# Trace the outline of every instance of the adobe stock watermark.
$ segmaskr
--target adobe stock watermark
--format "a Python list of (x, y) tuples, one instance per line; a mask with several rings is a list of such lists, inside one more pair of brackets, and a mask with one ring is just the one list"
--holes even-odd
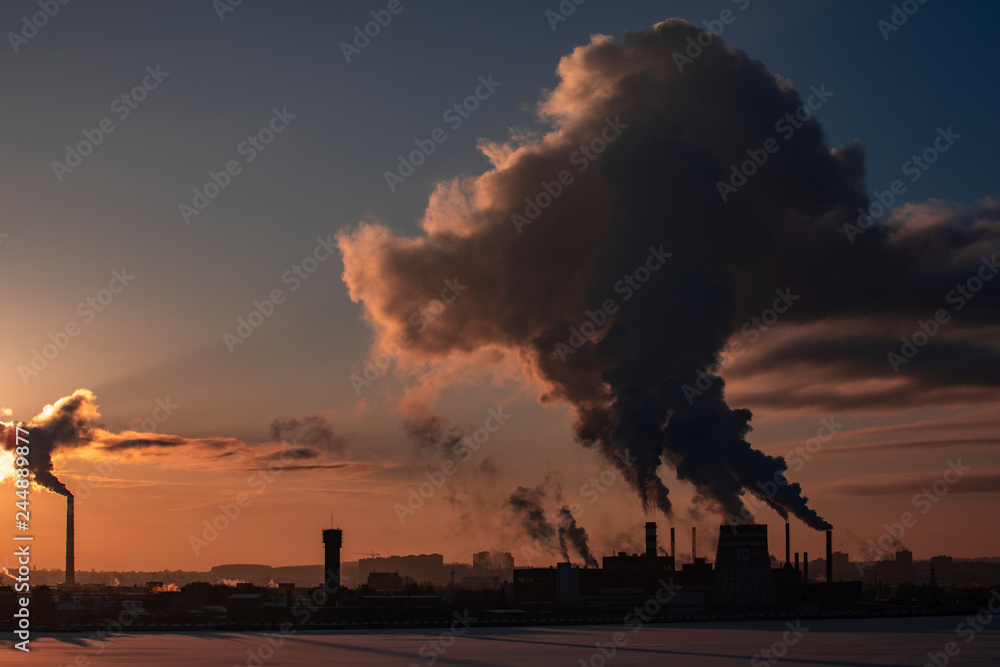
[[(569, 169), (559, 171), (556, 179), (552, 181), (541, 181), (538, 193), (533, 197), (525, 197), (525, 206), (521, 213), (515, 212), (510, 215), (516, 232), (521, 235), (524, 227), (531, 224), (558, 198), (562, 195), (566, 188), (574, 182), (574, 175)], [(613, 119), (605, 117), (605, 126), (599, 135), (586, 144), (581, 145), (570, 155), (569, 163), (577, 168), (577, 173), (582, 173), (622, 134), (623, 130), (628, 128), (628, 124), (622, 123), (618, 115)]]
[[(955, 631), (959, 638), (963, 638), (964, 643), (968, 644), (975, 640), (977, 634), (983, 631), (992, 621), (996, 615), (1000, 615), (1000, 592), (996, 587), (990, 590), (991, 596), (985, 607), (980, 609), (975, 616), (968, 616), (956, 626)], [(961, 654), (962, 648), (957, 641), (950, 640), (943, 646), (941, 651), (931, 651), (927, 653), (928, 661), (924, 663), (923, 667), (947, 667), (950, 663), (952, 658)]]
[[(233, 332), (225, 331), (222, 336), (223, 340), (231, 355), (235, 352), (237, 347), (247, 341), (275, 312), (278, 307), (286, 302), (288, 296), (282, 288), (273, 288), (263, 299), (251, 301), (253, 307), (245, 317), (241, 315), (236, 318), (236, 326)], [(281, 284), (289, 285), (288, 294), (297, 291), (334, 253), (337, 247), (332, 234), (325, 237), (318, 237), (312, 252), (283, 272), (281, 276)]]
[[(443, 280), (444, 287), (441, 291), (440, 298), (431, 300), (428, 304), (413, 311), (407, 319), (408, 326), (396, 336), (396, 340), (382, 345), (381, 350), (374, 355), (374, 359), (368, 358), (364, 359), (364, 369), (361, 375), (355, 373), (350, 375), (349, 379), (355, 391), (356, 395), (360, 396), (362, 388), (370, 386), (377, 379), (384, 376), (393, 361), (397, 359), (403, 348), (409, 347), (415, 340), (414, 336), (422, 333), (469, 287), (456, 278)], [(410, 333), (410, 328), (414, 328), (414, 334)]]
[[(111, 640), (121, 636), (124, 632), (139, 616), (140, 606), (131, 604), (125, 605), (123, 601), (123, 607), (115, 619), (107, 623), (104, 629), (89, 635), (85, 639), (96, 644), (89, 652), (96, 658), (104, 654), (108, 647), (112, 645)], [(92, 664), (91, 659), (83, 652), (79, 652), (69, 667), (88, 667)]]
[[(855, 564), (861, 577), (867, 568), (874, 567), (874, 561), (891, 553), (895, 546), (899, 544), (907, 530), (915, 526), (918, 518), (913, 512), (902, 512), (897, 522), (883, 524), (884, 531), (875, 541), (869, 540), (865, 542), (865, 561), (860, 561)], [(960, 457), (956, 461), (949, 460), (941, 477), (912, 497), (910, 504), (924, 515), (948, 493), (951, 487), (959, 482), (966, 472), (972, 470), (971, 466), (962, 465)]]
[[(739, 517), (729, 512), (726, 516), (726, 523), (735, 533), (735, 526), (754, 523), (754, 512), (772, 509), (767, 501), (773, 500), (781, 487), (790, 484), (784, 472), (776, 471), (770, 480), (758, 481), (754, 493), (744, 494), (744, 505), (740, 510)], [(815, 436), (796, 446), (784, 455), (787, 468), (794, 472), (799, 472), (804, 468), (806, 463), (816, 456), (825, 444), (844, 428), (844, 424), (836, 422), (836, 416), (822, 418)]]
[[(858, 217), (855, 223), (846, 223), (841, 226), (852, 246), (856, 237), (860, 236), (872, 226), (874, 222), (888, 212), (898, 197), (906, 193), (907, 187), (903, 180), (895, 179), (886, 191), (873, 191), (872, 196), (876, 201), (871, 202), (867, 210), (858, 207)], [(951, 125), (946, 130), (939, 127), (937, 131), (938, 135), (929, 146), (903, 163), (901, 169), (902, 173), (908, 176), (911, 183), (916, 182), (955, 142), (961, 135), (953, 132)]]
[[(917, 327), (909, 337), (905, 336), (901, 338), (902, 343), (898, 351), (887, 352), (887, 359), (894, 372), (898, 374), (901, 366), (907, 364), (939, 333), (942, 326), (951, 321), (951, 315), (946, 308), (937, 309), (931, 319), (917, 321)], [(945, 295), (946, 302), (952, 305), (955, 312), (959, 311), (983, 289), (986, 283), (993, 279), (1000, 270), (995, 254), (992, 258), (982, 257), (980, 265), (975, 275), (971, 276), (963, 283), (958, 284)]]
[[(595, 477), (591, 478), (580, 486), (579, 493), (581, 497), (587, 498), (590, 505), (594, 505), (605, 492), (619, 480), (624, 478), (625, 472), (631, 462), (637, 461), (639, 457), (629, 456), (625, 448), (615, 452), (614, 457), (616, 461), (602, 471)], [(584, 510), (580, 510), (575, 516), (581, 516)], [(621, 465), (617, 465), (619, 461)]]
[(750, 340), (746, 346), (741, 341), (727, 342), (722, 352), (715, 353), (716, 363), (696, 371), (695, 385), (684, 384), (682, 390), (689, 405), (693, 405), (695, 397), (702, 396), (719, 378), (723, 369), (728, 369), (739, 355), (746, 351), (747, 346), (757, 342), (766, 331), (777, 322), (779, 316), (785, 313), (801, 297), (792, 293), (789, 286), (783, 292), (780, 288), (775, 290), (776, 297), (771, 307), (763, 310), (759, 316), (752, 317), (740, 327), (741, 334)]
[(19, 32), (8, 32), (7, 37), (16, 56), (19, 52), (22, 46), (28, 44), (49, 21), (57, 15), (62, 7), (69, 4), (70, 0), (38, 0), (37, 5), (41, 11), (33, 13), (30, 17), (26, 15), (22, 17)]
[(362, 25), (356, 25), (353, 30), (353, 38), (351, 42), (341, 41), (339, 46), (347, 62), (351, 63), (353, 57), (361, 54), (363, 50), (371, 44), (371, 40), (376, 38), (381, 34), (383, 29), (387, 28), (393, 20), (393, 17), (399, 15), (405, 8), (401, 0), (390, 0), (384, 9), (371, 10), (370, 14), (373, 20), (367, 22)]
[(802, 624), (802, 620), (797, 620), (794, 624), (790, 621), (785, 622), (786, 629), (781, 638), (772, 643), (769, 647), (760, 651), (752, 657), (750, 663), (752, 667), (765, 667), (769, 665), (778, 663), (781, 659), (787, 655), (789, 648), (797, 644), (810, 629)]
[[(83, 163), (84, 158), (92, 154), (97, 147), (102, 144), (106, 136), (115, 131), (116, 127), (111, 117), (104, 117), (97, 123), (95, 128), (82, 130), (83, 139), (74, 145), (65, 145), (66, 152), (64, 162), (52, 161), (51, 166), (58, 182), (62, 183), (65, 176), (71, 173)], [(145, 70), (146, 74), (137, 85), (114, 99), (110, 105), (110, 110), (121, 121), (126, 120), (147, 97), (149, 93), (158, 88), (163, 81), (169, 76), (169, 72), (162, 72), (158, 63), (155, 67), (147, 66)]]
[[(418, 656), (424, 660), (427, 665), (433, 665), (454, 644), (457, 639), (465, 634), (471, 626), (473, 620), (468, 609), (459, 614), (456, 610), (453, 614), (455, 619), (447, 630), (440, 633), (437, 638), (424, 643), (418, 651)], [(416, 663), (410, 663), (409, 667), (421, 667)]]
[[(430, 132), (429, 138), (413, 140), (416, 148), (407, 155), (399, 154), (395, 171), (385, 170), (384, 177), (390, 192), (394, 192), (397, 187), (405, 182), (435, 151), (439, 145), (444, 143), (450, 138), (443, 128), (438, 127)], [(494, 75), (490, 74), (485, 77), (478, 76), (479, 83), (470, 95), (448, 107), (442, 115), (442, 119), (453, 132), (458, 130), (466, 120), (470, 118), (472, 113), (479, 109), (481, 103), (489, 99), (503, 83), (492, 80)]]
[[(574, 502), (563, 508), (569, 511), (569, 517), (562, 511), (553, 513), (549, 522), (550, 532), (539, 530), (534, 533), (532, 544), (521, 546), (521, 553), (528, 565), (531, 566), (535, 558), (547, 554), (552, 554), (556, 541), (572, 521), (578, 521), (586, 512), (579, 502)], [(579, 493), (582, 498), (586, 498), (591, 506), (597, 503), (601, 495), (605, 493), (621, 479), (624, 479), (629, 464), (639, 459), (628, 454), (627, 450), (621, 449), (614, 453), (613, 460), (609, 466), (580, 486)]]
[(575, 12), (577, 7), (584, 4), (587, 0), (562, 0), (557, 6), (555, 10), (549, 9), (545, 11), (544, 15), (552, 31), (555, 31), (560, 23), (564, 22)]
[(234, 12), (243, 2), (243, 0), (213, 0), (212, 7), (215, 11), (221, 23), (224, 22), (227, 13)]
[[(98, 488), (108, 481), (116, 466), (114, 461), (108, 460), (91, 461), (91, 467), (95, 473), (78, 479), (78, 483), (72, 491), (77, 503), (87, 499), (92, 495), (94, 490)], [(172, 402), (170, 396), (155, 399), (155, 406), (150, 415), (139, 422), (138, 427), (144, 433), (155, 433), (158, 426), (165, 422), (181, 405)]]
[(406, 520), (420, 510), (444, 483), (458, 472), (460, 464), (467, 463), (512, 416), (504, 412), (503, 406), (486, 411), (488, 415), (482, 426), (465, 435), (452, 447), (452, 454), (458, 458), (458, 463), (449, 457), (442, 462), (439, 470), (424, 473), (427, 480), (416, 486), (412, 485), (408, 487), (408, 497), (405, 504), (395, 503), (393, 509), (401, 525), (405, 524)]
[(178, 203), (178, 210), (186, 225), (192, 223), (192, 218), (200, 215), (243, 170), (243, 166), (255, 160), (297, 116), (288, 112), (286, 106), (280, 110), (276, 107), (272, 108), (272, 115), (265, 125), (237, 145), (236, 153), (244, 159), (244, 165), (237, 159), (231, 159), (217, 172), (210, 170), (208, 174), (208, 181), (200, 188), (192, 188), (193, 196), (190, 204), (184, 202)]
[(296, 623), (303, 625), (308, 623), (314, 613), (326, 605), (331, 594), (336, 595), (342, 586), (337, 572), (330, 570), (325, 570), (324, 577), (335, 584), (329, 595), (324, 585), (314, 589), (307, 596), (297, 599), (291, 607), (290, 614), (296, 621), (285, 621), (280, 624), (278, 634), (268, 633), (263, 634), (265, 641), (261, 642), (255, 649), (247, 649), (246, 667), (261, 667), (275, 655), (276, 651), (283, 646), (287, 637), (294, 636), (297, 632)]
[(909, 18), (915, 14), (922, 5), (926, 4), (927, 0), (904, 0), (901, 4), (891, 4), (891, 12), (888, 20), (880, 19), (876, 22), (876, 26), (879, 30), (882, 36), (884, 41), (888, 41), (891, 34), (900, 30), (900, 28), (908, 22)]
[(254, 497), (245, 491), (238, 493), (231, 502), (218, 504), (218, 512), (209, 520), (203, 520), (200, 535), (193, 533), (189, 534), (188, 543), (196, 557), (214, 542), (230, 527), (238, 520), (244, 510), (251, 506), (255, 497), (264, 493), (284, 471), (285, 467), (297, 461), (290, 453), (290, 448), (286, 446), (275, 460), (270, 461), (266, 467), (262, 467), (252, 472), (246, 479), (247, 486), (256, 492)]
[(26, 387), (31, 379), (37, 377), (67, 348), (71, 341), (82, 333), (84, 327), (95, 320), (136, 277), (123, 268), (112, 270), (107, 286), (77, 304), (76, 313), (81, 320), (70, 319), (58, 330), (47, 335), (48, 341), (39, 348), (32, 349), (29, 365), (19, 364), (17, 370), (22, 381)]
[[(701, 23), (707, 28), (700, 32), (694, 37), (688, 37), (687, 45), (683, 53), (674, 50), (672, 57), (679, 73), (683, 73), (684, 67), (691, 64), (714, 42), (717, 37), (721, 36), (727, 26), (732, 24), (738, 15), (728, 8), (720, 12), (718, 19), (705, 20)], [(739, 6), (740, 11), (744, 11), (751, 5), (751, 0), (730, 0), (734, 4)]]
[[(781, 142), (772, 136), (767, 138), (759, 148), (749, 148), (745, 151), (749, 159), (742, 161), (738, 166), (732, 163), (728, 181), (717, 180), (716, 187), (723, 202), (727, 202), (730, 196), (737, 193), (739, 189), (767, 163), (771, 156), (780, 150)], [(774, 123), (774, 130), (780, 134), (782, 141), (788, 141), (793, 137), (797, 130), (802, 128), (804, 123), (810, 119), (813, 113), (819, 110), (834, 93), (825, 89), (825, 84), (821, 84), (819, 88), (810, 86), (810, 94), (794, 113), (788, 113)]]
[[(602, 304), (600, 308), (594, 311), (586, 310), (586, 319), (577, 326), (570, 326), (567, 343), (557, 342), (555, 350), (561, 361), (565, 364), (569, 356), (580, 349), (600, 331), (610, 320), (612, 315), (620, 309), (615, 298), (608, 298)], [(657, 249), (649, 245), (649, 253), (644, 262), (630, 273), (626, 274), (613, 285), (614, 293), (623, 295), (622, 302), (626, 302), (648, 282), (654, 273), (658, 271), (673, 254), (664, 252), (662, 243)]]
[[(640, 632), (645, 624), (655, 619), (662, 610), (683, 588), (680, 584), (673, 583), (672, 576), (669, 580), (659, 579), (656, 592), (641, 605), (636, 607), (623, 618), (623, 624), (630, 628), (633, 634)], [(617, 651), (628, 644), (631, 638), (623, 631), (616, 631), (610, 636), (610, 641), (595, 644), (595, 652), (587, 659), (579, 659), (578, 667), (605, 667), (615, 658)]]

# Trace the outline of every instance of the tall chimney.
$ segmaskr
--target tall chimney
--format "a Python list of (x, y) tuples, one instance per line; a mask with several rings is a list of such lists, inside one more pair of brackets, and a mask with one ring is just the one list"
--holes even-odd
[(808, 564), (809, 566), (808, 552), (803, 552), (803, 582), (808, 583)]
[(75, 585), (75, 542), (74, 497), (71, 495), (67, 495), (67, 517), (66, 540), (66, 561), (65, 584), (70, 585)]
[(696, 526), (692, 526), (692, 560), (694, 561), (697, 557), (697, 545), (696, 530)]
[(675, 549), (675, 528), (671, 526), (670, 531), (670, 553), (671, 557), (676, 558)]
[(342, 546), (342, 531), (338, 529), (325, 529), (323, 533), (323, 541), (325, 549), (324, 590), (327, 596), (326, 604), (333, 607), (339, 595), (340, 583), (340, 550)]
[(832, 541), (832, 530), (826, 530), (826, 578), (827, 582), (833, 582)]
[(790, 564), (790, 526), (789, 522), (786, 522), (785, 527), (785, 535), (786, 539), (785, 552), (785, 563), (786, 565)]
[(646, 542), (646, 557), (657, 557), (656, 522), (646, 522), (645, 526)]
[(800, 568), (799, 559), (799, 553), (795, 551), (794, 558), (794, 568), (796, 572), (799, 572)]

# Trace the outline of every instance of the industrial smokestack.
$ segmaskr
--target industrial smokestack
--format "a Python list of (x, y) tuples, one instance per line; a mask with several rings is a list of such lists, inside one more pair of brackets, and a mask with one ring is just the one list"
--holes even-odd
[(66, 540), (66, 561), (65, 584), (70, 585), (75, 585), (75, 542), (74, 497), (71, 495), (67, 495), (67, 517)]
[(785, 563), (786, 565), (790, 564), (790, 523), (786, 521), (785, 526), (785, 535), (786, 539), (785, 552)]
[(323, 533), (323, 542), (325, 549), (324, 588), (327, 598), (326, 605), (335, 607), (335, 602), (339, 596), (340, 582), (340, 550), (342, 546), (342, 531), (338, 529), (325, 529)]
[(826, 578), (827, 582), (832, 582), (833, 580), (832, 546), (832, 530), (826, 530)]
[(656, 531), (657, 527), (655, 522), (646, 522), (645, 526), (646, 540), (646, 557), (657, 557), (657, 544)]
[(675, 528), (671, 526), (670, 531), (670, 554), (672, 558), (676, 558), (675, 547)]
[(809, 561), (808, 556), (808, 552), (803, 552), (803, 582), (808, 582), (808, 567)]
[(799, 557), (799, 553), (795, 551), (794, 558), (794, 568), (797, 573), (800, 571)]
[(697, 544), (696, 531), (696, 527), (692, 526), (692, 560), (694, 561), (697, 557)]

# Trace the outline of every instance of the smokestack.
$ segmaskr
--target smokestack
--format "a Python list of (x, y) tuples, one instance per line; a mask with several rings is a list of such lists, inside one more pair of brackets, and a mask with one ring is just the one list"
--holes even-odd
[(794, 558), (794, 567), (797, 574), (800, 570), (799, 557), (799, 553), (795, 551)]
[(671, 526), (670, 531), (670, 554), (672, 558), (676, 558), (675, 549), (675, 528)]
[(808, 552), (803, 552), (803, 582), (806, 583), (808, 582), (808, 567), (809, 561), (808, 556)]
[(646, 557), (656, 557), (657, 555), (656, 522), (646, 522), (645, 526), (646, 540)]
[(826, 576), (827, 582), (832, 582), (833, 580), (832, 546), (832, 530), (826, 530)]
[(342, 546), (342, 531), (338, 529), (325, 529), (323, 533), (323, 542), (325, 549), (324, 590), (327, 596), (327, 606), (334, 606), (340, 589), (340, 550)]
[(692, 528), (692, 560), (694, 561), (697, 557), (697, 545), (696, 532), (696, 528), (694, 525)]
[(75, 585), (75, 542), (74, 497), (71, 495), (67, 495), (67, 517), (66, 540), (66, 561), (65, 584), (70, 585)]
[(786, 539), (785, 552), (785, 563), (787, 566), (790, 562), (790, 523), (786, 521), (785, 528), (785, 535)]

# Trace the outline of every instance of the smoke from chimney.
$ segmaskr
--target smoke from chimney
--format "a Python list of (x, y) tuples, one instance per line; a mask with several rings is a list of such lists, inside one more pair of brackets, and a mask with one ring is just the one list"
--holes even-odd
[[(598, 567), (598, 562), (589, 549), (588, 540), (588, 536), (585, 529), (578, 525), (574, 516), (568, 507), (564, 506), (560, 510), (560, 522), (559, 531), (561, 541), (564, 535), (573, 546), (575, 551), (583, 558), (586, 567)], [(563, 550), (567, 560), (569, 560), (568, 554), (564, 546)]]
[(528, 537), (544, 544), (550, 544), (558, 538), (561, 555), (570, 562), (569, 547), (571, 545), (587, 566), (597, 567), (598, 563), (590, 550), (586, 530), (579, 526), (569, 507), (563, 505), (558, 512), (558, 525), (553, 524), (546, 516), (544, 505), (547, 494), (545, 489), (546, 485), (553, 485), (552, 495), (557, 502), (561, 502), (561, 491), (558, 483), (550, 474), (539, 486), (531, 488), (520, 486), (511, 493), (506, 502), (520, 521), (521, 528)]
[(68, 498), (72, 496), (68, 488), (54, 475), (52, 457), (57, 448), (82, 446), (90, 442), (94, 433), (93, 422), (99, 415), (94, 404), (95, 396), (87, 389), (78, 389), (73, 394), (47, 406), (29, 422), (8, 426), (0, 425), (0, 429), (4, 430), (3, 447), (13, 451), (13, 441), (7, 431), (16, 432), (17, 425), (27, 431), (26, 437), (30, 445), (29, 468), (36, 484)]

